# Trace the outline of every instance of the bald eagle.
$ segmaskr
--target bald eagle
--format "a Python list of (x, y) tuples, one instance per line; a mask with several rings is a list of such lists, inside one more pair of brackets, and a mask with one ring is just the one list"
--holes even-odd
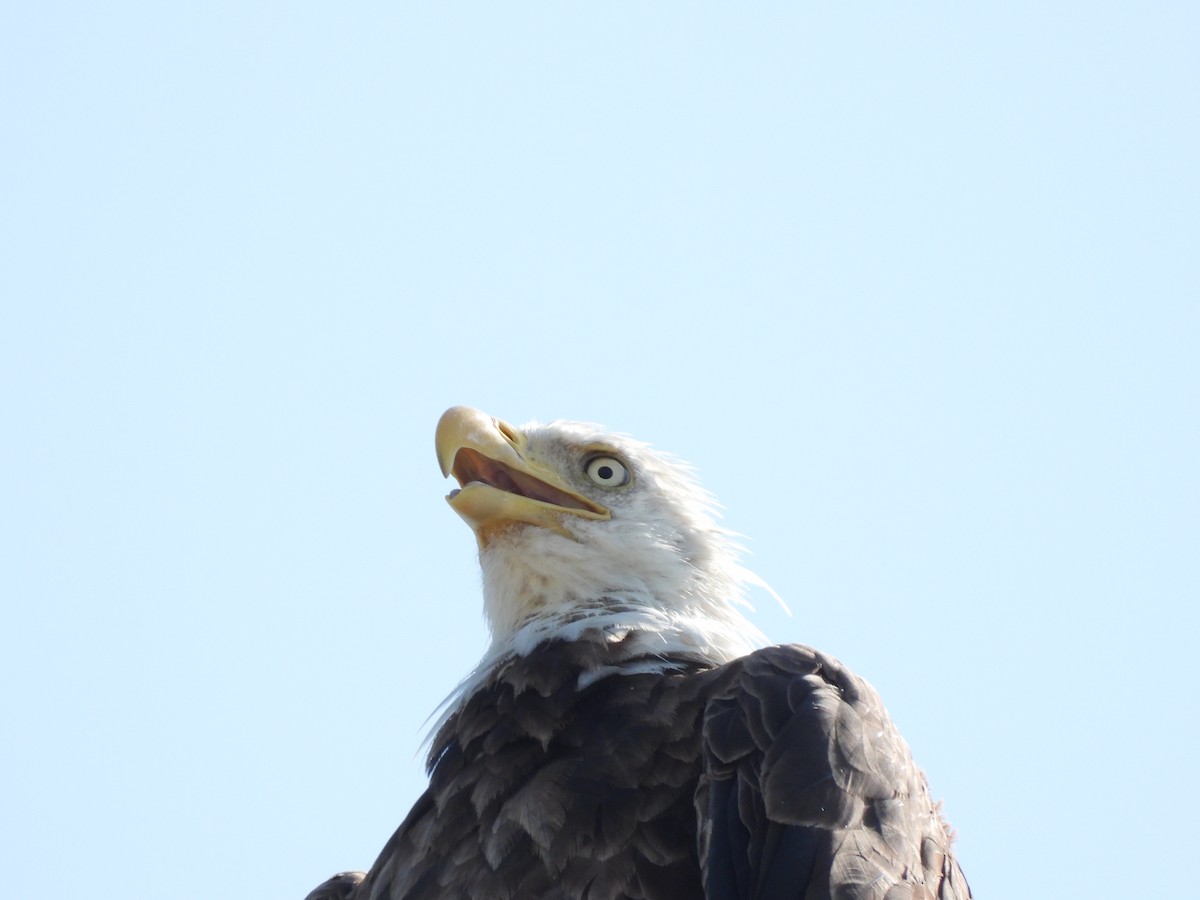
[(424, 898), (603, 900), (781, 900), (785, 898), (970, 898), (970, 891), (951, 850), (951, 836), (925, 781), (873, 688), (831, 657), (804, 646), (768, 646), (738, 609), (749, 575), (737, 563), (737, 551), (686, 467), (630, 439), (570, 421), (515, 427), (473, 409), (455, 406), (438, 423), (435, 443), (442, 471), (460, 484), (446, 499), (476, 534), (492, 645), (449, 702), (428, 756), (429, 785), (368, 872), (342, 872), (313, 891), (308, 899), (405, 900)]

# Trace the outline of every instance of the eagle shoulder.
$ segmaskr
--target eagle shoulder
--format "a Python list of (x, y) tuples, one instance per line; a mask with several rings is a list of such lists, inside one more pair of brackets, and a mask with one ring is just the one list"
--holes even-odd
[(833, 658), (806, 647), (791, 645), (766, 648), (722, 667), (720, 680), (706, 705), (703, 724), (703, 773), (697, 792), (700, 852), (708, 898), (836, 897), (841, 898), (969, 898), (969, 890), (950, 849), (951, 838), (908, 747), (893, 724), (874, 689)]

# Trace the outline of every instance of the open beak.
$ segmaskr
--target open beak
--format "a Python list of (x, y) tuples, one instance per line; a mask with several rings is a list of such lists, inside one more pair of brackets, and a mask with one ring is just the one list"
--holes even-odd
[(529, 458), (525, 436), (508, 424), (469, 407), (457, 406), (446, 411), (439, 420), (435, 440), (438, 459), (443, 475), (455, 477), (460, 486), (446, 497), (450, 505), (472, 528), (482, 546), (496, 529), (522, 523), (544, 527), (571, 537), (563, 522), (568, 515), (595, 520), (611, 519), (609, 510), (569, 488), (555, 470)]

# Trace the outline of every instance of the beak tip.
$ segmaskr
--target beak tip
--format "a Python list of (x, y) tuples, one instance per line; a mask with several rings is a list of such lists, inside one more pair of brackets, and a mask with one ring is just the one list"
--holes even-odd
[(467, 406), (455, 406), (447, 410), (440, 418), (436, 429), (435, 444), (439, 467), (444, 478), (451, 476), (456, 453), (472, 431), (477, 428), (479, 420), (489, 418), (479, 411)]

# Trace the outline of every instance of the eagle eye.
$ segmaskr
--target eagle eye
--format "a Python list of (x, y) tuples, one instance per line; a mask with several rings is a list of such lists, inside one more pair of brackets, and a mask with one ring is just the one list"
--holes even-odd
[(629, 473), (624, 464), (614, 457), (601, 455), (591, 458), (586, 465), (587, 476), (597, 485), (606, 488), (614, 488), (623, 486), (629, 483), (630, 479)]

